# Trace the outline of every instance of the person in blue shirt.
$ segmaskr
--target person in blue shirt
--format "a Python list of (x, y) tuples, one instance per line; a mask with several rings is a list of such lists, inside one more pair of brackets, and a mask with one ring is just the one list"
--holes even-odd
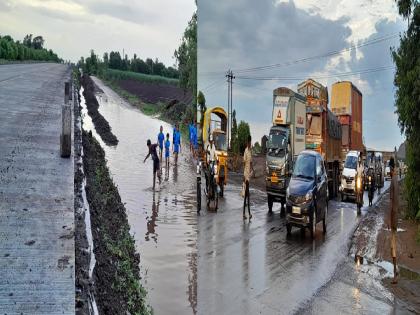
[(160, 126), (160, 133), (158, 135), (158, 141), (160, 152), (159, 150), (160, 157), (160, 161), (162, 161), (163, 145), (164, 139), (163, 126)]
[(166, 168), (169, 169), (169, 163), (170, 149), (170, 145), (169, 134), (168, 132), (166, 136), (165, 147), (165, 160)]
[(198, 125), (194, 124), (193, 129), (193, 154), (195, 158), (197, 154), (198, 144), (198, 133), (197, 126)]
[(176, 130), (176, 124), (173, 129), (173, 136), (172, 147), (172, 151), (174, 151), (175, 140)]
[(192, 120), (189, 125), (189, 138), (190, 152), (193, 152), (193, 139), (194, 125)]
[(174, 147), (174, 151), (175, 165), (177, 165), (178, 155), (181, 151), (181, 135), (179, 130), (179, 126), (177, 123), (176, 128), (176, 130), (174, 134), (174, 141), (173, 145)]

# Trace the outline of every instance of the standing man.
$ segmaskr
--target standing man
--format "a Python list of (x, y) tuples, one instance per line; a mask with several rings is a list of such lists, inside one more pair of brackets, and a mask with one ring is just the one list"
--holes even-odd
[(243, 217), (244, 221), (246, 218), (245, 211), (246, 203), (247, 201), (248, 209), (249, 219), (252, 219), (252, 215), (250, 211), (250, 200), (249, 183), (252, 172), (254, 172), (252, 160), (251, 143), (251, 137), (252, 136), (248, 135), (247, 143), (247, 147), (245, 148), (243, 162), (244, 160), (244, 178), (243, 178), (245, 185), (245, 190), (243, 208)]
[(177, 165), (178, 157), (178, 155), (181, 151), (181, 135), (179, 130), (179, 126), (180, 125), (176, 124), (176, 127), (174, 135), (174, 142), (173, 147), (174, 145), (174, 151), (175, 165)]
[(159, 151), (160, 155), (160, 160), (162, 163), (162, 159), (163, 147), (165, 137), (163, 131), (163, 126), (160, 126), (160, 131), (158, 135), (158, 140), (160, 152)]
[(398, 282), (397, 275), (398, 277), (397, 266), (397, 253), (396, 242), (398, 218), (399, 206), (399, 191), (398, 180), (396, 175), (394, 158), (392, 156), (389, 163), (390, 169), (391, 178), (390, 193), (390, 213), (389, 220), (390, 218), (391, 244), (391, 253), (394, 269), (394, 277), (391, 283), (395, 284)]
[(147, 144), (149, 151), (147, 155), (144, 160), (144, 164), (150, 155), (152, 156), (153, 164), (153, 190), (155, 190), (156, 172), (158, 175), (159, 183), (161, 182), (161, 178), (159, 166), (159, 158), (157, 152), (157, 148), (158, 144), (152, 144), (150, 139), (148, 139), (147, 142)]
[(192, 119), (189, 125), (189, 138), (190, 152), (192, 152), (193, 148), (193, 129), (194, 127)]

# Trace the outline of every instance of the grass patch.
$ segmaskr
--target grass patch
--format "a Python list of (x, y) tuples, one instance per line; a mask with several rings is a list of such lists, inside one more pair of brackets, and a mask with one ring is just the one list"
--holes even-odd
[(87, 197), (91, 210), (91, 218), (97, 264), (94, 270), (95, 288), (95, 297), (101, 314), (133, 314), (146, 315), (151, 314), (151, 309), (145, 304), (146, 292), (140, 282), (140, 256), (136, 252), (135, 241), (131, 234), (125, 207), (121, 200), (118, 190), (111, 177), (106, 163), (104, 150), (92, 135), (83, 130), (83, 145), (84, 155), (83, 162), (86, 179), (86, 189)]
[(153, 75), (145, 74), (134, 72), (126, 71), (111, 69), (107, 69), (103, 71), (102, 76), (104, 78), (107, 80), (123, 80), (130, 79), (144, 82), (155, 83), (159, 84), (160, 83), (174, 85), (179, 85), (179, 80), (177, 79), (169, 78), (157, 75)]

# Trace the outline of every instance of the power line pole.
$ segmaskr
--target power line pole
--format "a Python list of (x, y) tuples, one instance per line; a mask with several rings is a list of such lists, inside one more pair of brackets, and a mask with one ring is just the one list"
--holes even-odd
[(227, 130), (228, 148), (230, 148), (231, 135), (232, 121), (232, 110), (233, 106), (232, 97), (232, 90), (233, 80), (235, 77), (233, 74), (232, 70), (229, 69), (226, 75), (228, 84), (228, 120), (227, 125), (228, 123)]

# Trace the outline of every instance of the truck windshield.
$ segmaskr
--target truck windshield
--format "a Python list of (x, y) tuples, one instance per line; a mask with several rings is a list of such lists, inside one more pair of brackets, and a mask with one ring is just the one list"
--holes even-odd
[(271, 131), (269, 137), (267, 147), (270, 149), (285, 149), (287, 144), (286, 138), (286, 134), (284, 132), (280, 131)]
[(355, 156), (347, 156), (345, 162), (344, 167), (347, 168), (352, 169), (356, 169), (357, 167), (357, 159), (359, 159)]
[(315, 157), (311, 155), (305, 154), (300, 154), (298, 157), (294, 166), (293, 176), (291, 177), (298, 178), (312, 179), (314, 178), (315, 170)]
[(215, 144), (216, 149), (222, 151), (227, 151), (226, 135), (224, 134), (214, 134)]

